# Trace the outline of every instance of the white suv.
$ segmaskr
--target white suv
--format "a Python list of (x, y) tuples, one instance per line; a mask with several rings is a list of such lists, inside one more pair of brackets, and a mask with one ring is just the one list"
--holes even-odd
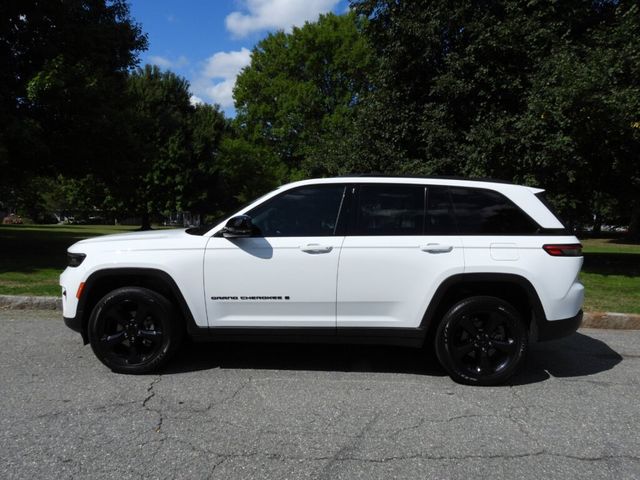
[(578, 278), (583, 259), (580, 244), (545, 205), (540, 189), (498, 182), (437, 178), (344, 177), (303, 181), (285, 185), (250, 204), (222, 223), (212, 227), (110, 235), (81, 241), (69, 247), (69, 265), (61, 277), (65, 324), (79, 332), (103, 363), (116, 372), (143, 373), (159, 368), (173, 354), (185, 334), (198, 340), (304, 341), (389, 344), (434, 348), (442, 365), (457, 382), (486, 385), (502, 382), (512, 375), (524, 357), (529, 341), (552, 339), (574, 332), (581, 323), (584, 289)]

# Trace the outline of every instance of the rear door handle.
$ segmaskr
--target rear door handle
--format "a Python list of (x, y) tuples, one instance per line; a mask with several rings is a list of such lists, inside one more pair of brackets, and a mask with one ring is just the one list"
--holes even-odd
[(434, 243), (430, 243), (428, 244), (420, 246), (420, 250), (430, 253), (436, 254), (437, 253), (447, 253), (453, 251), (453, 246), (444, 244)]
[(331, 251), (333, 247), (319, 244), (307, 244), (300, 247), (300, 250), (307, 253), (315, 253), (313, 254), (327, 253)]

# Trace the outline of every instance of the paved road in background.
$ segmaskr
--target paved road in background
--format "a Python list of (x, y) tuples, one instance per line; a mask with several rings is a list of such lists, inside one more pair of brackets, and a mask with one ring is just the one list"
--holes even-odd
[(459, 386), (451, 381), (436, 364), (419, 351), (398, 348), (213, 344), (189, 346), (161, 376), (124, 376), (111, 373), (96, 360), (88, 346), (82, 346), (79, 336), (65, 328), (57, 312), (0, 312), (0, 477), (5, 478), (266, 478), (281, 479), (470, 478), (640, 478), (640, 332), (583, 330), (567, 339), (534, 346), (524, 368), (510, 386), (485, 388)]

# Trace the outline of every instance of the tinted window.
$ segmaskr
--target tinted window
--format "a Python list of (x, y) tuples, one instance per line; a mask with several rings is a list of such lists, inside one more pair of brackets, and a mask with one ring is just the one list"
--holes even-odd
[(259, 234), (265, 237), (301, 236), (329, 236), (334, 235), (340, 207), (345, 187), (341, 185), (323, 185), (298, 188), (284, 193), (247, 212), (259, 230)]
[(425, 233), (428, 235), (454, 235), (458, 233), (448, 189), (448, 187), (429, 186), (427, 189), (427, 208)]
[(422, 235), (424, 226), (424, 214), (425, 190), (424, 186), (408, 185), (362, 185), (359, 190), (358, 201), (356, 212), (356, 222), (355, 235)]
[(494, 234), (528, 234), (535, 233), (538, 229), (538, 225), (527, 215), (514, 204), (500, 193), (489, 190), (469, 188), (451, 187), (450, 190), (459, 231), (463, 234), (475, 234), (479, 235)]

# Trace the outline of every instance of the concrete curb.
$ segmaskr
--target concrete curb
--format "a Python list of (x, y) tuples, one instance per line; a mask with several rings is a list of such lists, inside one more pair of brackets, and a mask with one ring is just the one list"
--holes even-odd
[(630, 314), (610, 312), (585, 312), (582, 325), (583, 328), (613, 329), (628, 330), (640, 330), (640, 315), (636, 314)]
[(62, 310), (62, 301), (60, 297), (40, 296), (26, 296), (4, 295), (0, 295), (0, 309), (5, 310)]
[[(640, 315), (636, 314), (629, 314), (610, 312), (585, 312), (582, 325), (583, 328), (609, 329), (634, 330), (640, 330)], [(5, 310), (62, 310), (62, 304), (61, 299), (57, 297), (0, 295), (0, 309)]]

